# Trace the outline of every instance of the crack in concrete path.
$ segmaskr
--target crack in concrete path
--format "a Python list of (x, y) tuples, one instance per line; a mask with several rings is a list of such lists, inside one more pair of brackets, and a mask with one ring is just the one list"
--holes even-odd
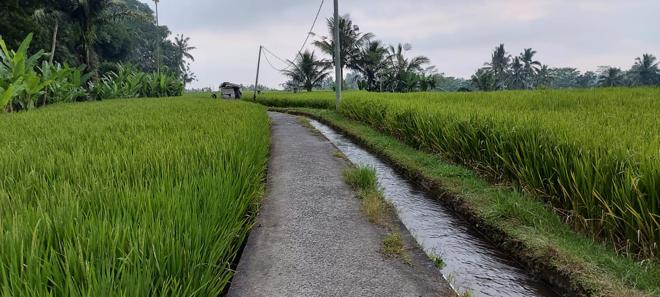
[(387, 258), (379, 252), (387, 231), (368, 222), (360, 211), (360, 202), (349, 187), (342, 180), (341, 173), (348, 163), (331, 155), (337, 150), (330, 142), (313, 134), (298, 123), (295, 116), (276, 113), (271, 113), (272, 131), (272, 144), (266, 196), (240, 261), (229, 291), (229, 296), (420, 296), (450, 296), (454, 295), (442, 276), (423, 256), (420, 251), (412, 251), (413, 265), (407, 265), (397, 259)]

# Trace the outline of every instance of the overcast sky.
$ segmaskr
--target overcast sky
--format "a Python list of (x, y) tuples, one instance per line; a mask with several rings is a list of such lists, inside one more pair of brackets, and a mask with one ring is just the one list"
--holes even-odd
[[(517, 54), (528, 46), (538, 51), (537, 57), (540, 61), (553, 67), (570, 66), (583, 70), (596, 70), (598, 66), (609, 65), (629, 69), (636, 57), (648, 52), (660, 57), (660, 0), (425, 0), (405, 1), (371, 0), (340, 0), (340, 14), (349, 14), (361, 30), (375, 33), (377, 38), (392, 45), (399, 42), (413, 44), (411, 55), (426, 55), (439, 70), (447, 75), (467, 78), (487, 61), (493, 48), (503, 42), (510, 53)], [(305, 37), (321, 0), (160, 0), (160, 23), (167, 25), (174, 34), (185, 34), (197, 48), (193, 53), (197, 60), (191, 65), (199, 80), (192, 87), (217, 87), (223, 80), (249, 85), (254, 83), (258, 48), (261, 44), (284, 58), (292, 59)], [(276, 88), (286, 79), (264, 62), (262, 66), (261, 83)], [(332, 0), (326, 0), (315, 33), (319, 36), (327, 35), (326, 19), (332, 15)], [(271, 59), (275, 67), (283, 67), (282, 63)], [(153, 8), (153, 0), (141, 0)]]

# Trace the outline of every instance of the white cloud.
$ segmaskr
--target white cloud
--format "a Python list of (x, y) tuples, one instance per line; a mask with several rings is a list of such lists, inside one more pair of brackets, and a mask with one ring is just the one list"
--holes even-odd
[[(411, 54), (428, 56), (440, 71), (450, 75), (468, 77), (489, 58), (492, 48), (502, 42), (514, 55), (531, 46), (539, 52), (538, 59), (552, 66), (574, 66), (584, 70), (607, 64), (628, 68), (636, 57), (647, 51), (660, 56), (660, 21), (655, 12), (660, 10), (660, 0), (467, 0), (461, 1), (443, 0), (389, 1), (362, 0), (358, 1), (340, 1), (341, 14), (349, 13), (364, 32), (373, 32), (386, 43), (411, 42), (415, 50)], [(198, 48), (193, 54), (197, 60), (191, 66), (201, 80), (194, 87), (214, 86), (225, 80), (248, 84), (253, 84), (258, 47), (261, 43), (285, 58), (291, 58), (299, 48), (319, 3), (307, 0), (289, 0), (267, 1), (255, 0), (229, 1), (219, 0), (160, 1), (161, 23), (167, 24), (176, 35), (182, 33), (192, 38), (192, 44)], [(262, 65), (262, 82), (270, 86), (278, 86), (285, 78), (269, 67), (264, 61)], [(327, 0), (316, 30), (319, 35), (327, 35), (325, 19), (332, 15), (332, 1)], [(152, 1), (140, 0), (152, 5)]]

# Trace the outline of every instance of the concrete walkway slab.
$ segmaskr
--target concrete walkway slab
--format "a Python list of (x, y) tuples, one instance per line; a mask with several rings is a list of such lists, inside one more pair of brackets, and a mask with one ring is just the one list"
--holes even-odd
[(427, 263), (419, 263), (425, 260), (420, 252), (413, 252), (413, 265), (408, 265), (397, 259), (387, 258), (379, 252), (386, 233), (382, 228), (368, 222), (360, 211), (360, 201), (342, 179), (342, 171), (349, 164), (331, 155), (336, 150), (331, 143), (300, 125), (295, 116), (276, 113), (271, 113), (272, 129), (272, 145), (266, 196), (257, 219), (257, 224), (250, 235), (229, 291), (229, 296), (425, 296), (451, 296), (453, 293), (439, 272)]

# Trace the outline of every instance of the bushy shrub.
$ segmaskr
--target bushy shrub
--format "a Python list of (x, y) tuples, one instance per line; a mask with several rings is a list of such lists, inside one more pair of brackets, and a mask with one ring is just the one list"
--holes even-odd
[(52, 64), (45, 60), (46, 56), (41, 50), (30, 57), (28, 51), (33, 35), (29, 34), (16, 51), (8, 49), (4, 41), (0, 37), (0, 110), (23, 110), (54, 103), (83, 101), (91, 99), (98, 100), (118, 98), (157, 97), (169, 97), (182, 95), (184, 88), (183, 81), (174, 73), (166, 69), (159, 73), (145, 73), (130, 65), (117, 64), (112, 67), (104, 67), (108, 69), (112, 68), (116, 70), (108, 70), (101, 78), (91, 81), (92, 73), (85, 73), (85, 65), (76, 68), (66, 65)]

